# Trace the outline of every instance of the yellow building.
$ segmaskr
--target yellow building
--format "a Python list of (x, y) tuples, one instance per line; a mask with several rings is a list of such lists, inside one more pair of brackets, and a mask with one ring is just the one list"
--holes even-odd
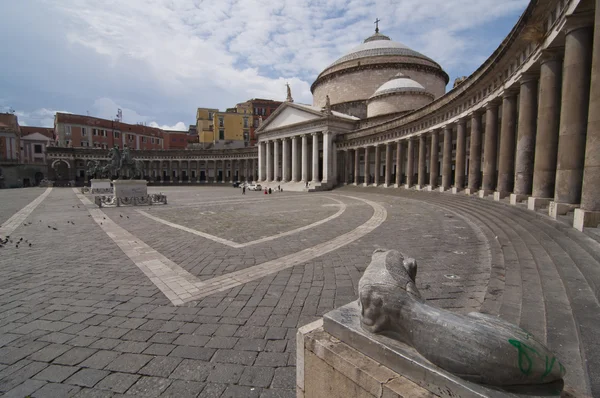
[[(252, 117), (251, 113), (238, 113), (236, 108), (230, 109), (226, 112), (221, 112), (217, 109), (209, 108), (198, 108), (197, 113), (197, 130), (200, 145), (206, 148), (213, 148), (217, 149), (228, 148), (238, 148), (248, 146), (249, 132), (252, 121)], [(243, 108), (242, 111), (250, 111)]]

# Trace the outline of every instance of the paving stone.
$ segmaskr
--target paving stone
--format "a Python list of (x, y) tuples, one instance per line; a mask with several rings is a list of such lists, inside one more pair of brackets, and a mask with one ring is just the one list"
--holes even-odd
[(194, 398), (199, 396), (205, 385), (206, 384), (192, 381), (176, 380), (172, 380), (170, 385), (164, 392), (160, 397), (169, 398)]
[(238, 329), (239, 327), (238, 325), (234, 325), (222, 324), (224, 325), (219, 325), (219, 326), (214, 332), (214, 336), (230, 337), (234, 335)]
[(64, 384), (52, 383), (48, 383), (35, 392), (35, 398), (46, 398), (67, 397), (71, 397), (78, 393), (80, 387)]
[(216, 324), (204, 323), (206, 324), (202, 324), (193, 331), (194, 334), (197, 335), (211, 336), (216, 333), (216, 332), (219, 328), (221, 325), (214, 323)]
[(238, 383), (240, 385), (255, 387), (269, 387), (275, 373), (275, 369), (268, 367), (264, 367), (255, 366), (251, 367), (246, 367)]
[(90, 345), (90, 348), (97, 349), (111, 350), (117, 346), (121, 343), (121, 340), (115, 339), (105, 338), (101, 338)]
[(152, 355), (157, 355), (164, 356), (169, 354), (176, 346), (171, 344), (152, 344), (147, 348), (145, 349), (143, 353), (145, 354)]
[(61, 355), (70, 350), (72, 347), (67, 345), (55, 344), (51, 344), (30, 355), (28, 358), (35, 361), (50, 362)]
[(206, 345), (210, 339), (209, 337), (202, 335), (182, 334), (175, 340), (171, 343), (177, 345), (189, 346), (193, 346), (202, 347)]
[(94, 337), (80, 336), (78, 336), (68, 341), (69, 346), (84, 347), (88, 347), (92, 344), (98, 340), (98, 338)]
[(14, 367), (11, 372), (6, 372), (0, 381), (0, 392), (4, 392), (9, 391), (38, 373), (44, 369), (48, 366), (46, 363), (38, 362), (32, 362), (28, 361), (25, 363), (19, 364), (19, 366)]
[(80, 369), (74, 366), (70, 366), (56, 365), (52, 364), (45, 368), (34, 376), (35, 379), (59, 383), (66, 379), (74, 373)]
[(168, 377), (173, 371), (183, 360), (182, 358), (166, 357), (155, 357), (142, 368), (138, 373), (145, 375), (155, 376), (160, 377)]
[(152, 356), (140, 354), (134, 354), (124, 353), (119, 356), (106, 366), (105, 369), (117, 372), (123, 372), (134, 373), (138, 372), (141, 368), (153, 358)]
[(260, 339), (256, 339), (240, 338), (236, 344), (234, 348), (235, 350), (254, 351), (259, 352), (264, 350), (266, 346), (266, 340)]
[(95, 389), (82, 388), (78, 393), (74, 395), (74, 398), (110, 398), (114, 397), (114, 395), (111, 391)]
[(157, 377), (142, 376), (127, 392), (128, 394), (140, 397), (157, 397), (161, 395), (161, 393), (167, 389), (171, 382), (171, 380), (169, 379)]
[(215, 367), (211, 363), (203, 361), (184, 359), (171, 374), (169, 377), (172, 378), (185, 380), (189, 380), (201, 382), (205, 381), (211, 371)]
[(223, 384), (211, 383), (206, 383), (204, 389), (202, 390), (201, 397), (204, 398), (220, 398), (225, 390), (227, 386)]
[(6, 392), (3, 396), (5, 398), (21, 398), (34, 395), (32, 394), (46, 384), (46, 382), (38, 380), (29, 379), (10, 390)]
[(288, 330), (287, 328), (279, 327), (269, 327), (266, 333), (265, 338), (265, 339), (270, 340), (282, 340), (286, 338), (286, 335)]
[(68, 351), (63, 354), (54, 360), (53, 363), (57, 364), (70, 365), (76, 365), (83, 361), (95, 353), (97, 350), (92, 349), (83, 347), (75, 347)]
[(4, 364), (9, 365), (13, 364), (35, 352), (36, 352), (45, 347), (48, 343), (40, 342), (33, 342), (21, 347), (8, 347), (0, 348), (0, 364)]
[(208, 361), (214, 354), (216, 350), (211, 348), (198, 347), (186, 346), (178, 346), (168, 355), (175, 357), (203, 360)]
[(123, 341), (113, 349), (116, 351), (118, 351), (130, 353), (140, 353), (150, 346), (150, 344), (145, 342), (129, 341)]
[(255, 362), (255, 366), (267, 366), (278, 367), (287, 365), (288, 358), (288, 354), (286, 353), (264, 352), (260, 352)]
[(122, 340), (126, 340), (139, 341), (144, 342), (148, 340), (153, 336), (154, 332), (150, 331), (138, 330), (131, 330), (122, 336)]
[(253, 364), (258, 354), (257, 352), (251, 351), (229, 350), (221, 349), (217, 351), (212, 360), (213, 362), (222, 363), (227, 363), (243, 365), (249, 366)]
[(101, 380), (111, 372), (101, 370), (93, 369), (81, 369), (66, 380), (65, 383), (85, 387), (93, 387)]
[(220, 396), (223, 398), (259, 398), (262, 389), (256, 387), (252, 387), (235, 385), (231, 385), (226, 388), (225, 392)]
[(296, 367), (281, 367), (275, 369), (275, 372), (272, 385), (273, 388), (290, 389), (295, 389), (296, 383)]
[(286, 390), (278, 389), (270, 388), (272, 389), (265, 390), (261, 393), (260, 398), (295, 398), (297, 397), (295, 388), (290, 390)]
[(285, 340), (268, 340), (265, 349), (266, 352), (284, 352), (289, 341)]
[(112, 373), (106, 377), (95, 386), (99, 389), (109, 390), (118, 393), (125, 393), (140, 377), (139, 375), (135, 375), (123, 373)]
[(245, 367), (240, 365), (226, 364), (215, 364), (213, 369), (210, 373), (207, 379), (208, 382), (217, 383), (221, 383), (232, 384), (237, 383), (241, 376), (245, 368)]
[(233, 348), (236, 344), (238, 340), (238, 338), (230, 337), (214, 336), (216, 337), (213, 337), (207, 342), (205, 346), (208, 348), (214, 348), (229, 349)]
[(156, 343), (169, 344), (179, 337), (179, 334), (175, 333), (168, 333), (161, 332), (154, 334), (147, 342)]
[(79, 364), (79, 366), (97, 369), (102, 369), (114, 360), (121, 354), (117, 353), (119, 352), (102, 350), (96, 352), (84, 361)]

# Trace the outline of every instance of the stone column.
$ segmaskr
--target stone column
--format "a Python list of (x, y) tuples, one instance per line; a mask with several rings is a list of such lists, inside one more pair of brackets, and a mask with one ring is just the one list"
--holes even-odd
[(556, 179), (554, 201), (562, 214), (569, 209), (580, 203), (582, 186), (590, 92), (592, 52), (593, 27), (589, 20), (583, 20), (578, 17), (571, 18), (567, 16), (567, 28), (565, 38), (565, 46), (561, 108)]
[(282, 183), (290, 181), (290, 174), (289, 153), (288, 155), (289, 149), (289, 138), (282, 138), (282, 160), (281, 165), (282, 171), (281, 170)]
[(322, 184), (333, 183), (335, 179), (335, 165), (337, 161), (336, 157), (335, 152), (332, 145), (332, 132), (325, 130), (322, 135), (323, 137), (323, 163), (322, 180)]
[(273, 158), (272, 147), (272, 143), (271, 141), (267, 141), (265, 142), (266, 148), (266, 182), (271, 182), (273, 179)]
[(403, 142), (404, 141), (400, 140), (397, 142), (396, 149), (396, 171), (395, 186), (396, 188), (400, 187), (402, 174), (403, 152)]
[(315, 184), (319, 182), (318, 173), (319, 175), (319, 137), (318, 133), (312, 133), (313, 144), (312, 153), (312, 182)]
[(379, 184), (380, 179), (381, 159), (381, 145), (375, 145), (375, 160), (374, 181), (374, 186), (378, 186)]
[(418, 169), (418, 184), (417, 189), (423, 189), (425, 185), (426, 178), (426, 138), (423, 132), (419, 137), (419, 146)]
[(259, 171), (259, 181), (263, 181), (265, 178), (265, 160), (264, 147), (264, 143), (262, 142), (258, 142), (258, 154), (259, 168), (258, 173)]
[(429, 190), (433, 190), (437, 187), (439, 174), (439, 132), (435, 129), (431, 134), (430, 162), (430, 171)]
[(452, 170), (452, 126), (446, 126), (443, 128), (444, 138), (443, 144), (442, 167), (442, 185), (440, 188), (441, 192), (447, 191), (451, 186)]
[(535, 147), (535, 140), (537, 120), (538, 82), (538, 77), (534, 75), (525, 75), (520, 82), (518, 131), (517, 136), (515, 167), (515, 176), (514, 193), (510, 195), (510, 203), (513, 205), (524, 200), (531, 194), (533, 174), (533, 166)]
[(280, 169), (279, 165), (281, 160), (280, 149), (280, 141), (282, 140), (276, 139), (273, 143), (274, 147), (274, 151), (273, 170), (274, 170), (273, 175), (273, 181), (277, 182), (281, 178)]
[(393, 167), (392, 162), (392, 154), (391, 143), (387, 143), (386, 145), (385, 156), (385, 177), (384, 186), (386, 187), (390, 187), (391, 185), (391, 171)]
[(538, 119), (536, 133), (536, 142), (534, 160), (534, 169), (532, 191), (532, 197), (528, 198), (528, 209), (533, 210), (548, 205), (554, 194), (554, 187), (556, 168), (560, 115), (561, 78), (562, 68), (561, 54), (557, 51), (544, 50), (541, 58), (538, 107)]
[(498, 105), (494, 100), (486, 105), (486, 121), (485, 134), (484, 157), (484, 165), (482, 187), (478, 195), (482, 198), (493, 193), (495, 188), (496, 178), (497, 153), (498, 131)]
[(469, 159), (470, 157), (469, 166), (468, 187), (465, 191), (467, 195), (473, 194), (479, 190), (481, 183), (481, 143), (482, 145), (481, 115), (478, 111), (471, 114), (471, 129), (470, 142)]
[(292, 147), (292, 168), (291, 173), (292, 171), (291, 181), (294, 182), (298, 182), (298, 149), (298, 138), (297, 136), (293, 136), (291, 141)]
[(218, 181), (218, 173), (217, 160), (215, 159), (213, 164), (213, 168), (214, 174), (213, 183), (217, 183)]
[(344, 151), (344, 166), (343, 170), (344, 176), (343, 184), (346, 185), (350, 182), (351, 164), (351, 157), (350, 150), (346, 149)]
[(407, 164), (406, 169), (407, 179), (406, 183), (405, 188), (409, 188), (413, 185), (414, 175), (414, 152), (415, 150), (414, 145), (415, 139), (411, 137), (408, 139), (407, 160)]
[(354, 151), (354, 184), (356, 187), (359, 183), (359, 166), (360, 156), (359, 151), (361, 150), (357, 147)]
[(508, 91), (503, 94), (502, 101), (502, 115), (500, 139), (499, 164), (499, 168), (497, 186), (494, 195), (494, 200), (498, 201), (508, 196), (513, 189), (514, 183), (514, 163), (516, 122), (517, 108), (517, 94), (511, 91)]
[(301, 178), (302, 182), (306, 184), (308, 180), (308, 137), (305, 133), (301, 137), (301, 160), (302, 164), (301, 171), (302, 173)]
[(368, 187), (369, 183), (370, 172), (369, 151), (369, 146), (365, 146), (364, 163), (364, 181), (363, 185)]
[(200, 170), (201, 172), (200, 165), (200, 160), (198, 159), (196, 163), (196, 183), (199, 183), (200, 181)]
[(595, 11), (595, 27), (594, 31), (592, 65), (587, 132), (585, 158), (581, 202), (581, 209), (575, 209), (574, 223), (574, 227), (581, 231), (586, 227), (597, 227), (600, 223), (600, 112), (598, 111), (600, 108), (600, 0), (596, 0)]
[(457, 146), (456, 150), (455, 173), (455, 177), (454, 186), (451, 192), (455, 194), (464, 189), (465, 185), (466, 156), (466, 119), (460, 119), (457, 123)]

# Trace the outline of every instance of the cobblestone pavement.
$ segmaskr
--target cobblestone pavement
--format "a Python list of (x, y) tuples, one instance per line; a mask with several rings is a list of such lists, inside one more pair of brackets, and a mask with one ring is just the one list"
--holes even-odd
[[(13, 242), (0, 249), (0, 393), (8, 397), (98, 397), (127, 395), (157, 397), (295, 397), (295, 335), (297, 328), (319, 318), (323, 313), (355, 299), (358, 281), (375, 248), (395, 248), (417, 258), (419, 265), (418, 286), (424, 296), (442, 307), (463, 313), (481, 309), (491, 272), (492, 257), (488, 240), (479, 227), (452, 211), (413, 199), (342, 190), (317, 194), (248, 192), (244, 197), (232, 187), (160, 187), (168, 196), (168, 206), (96, 209), (69, 188), (54, 188), (11, 235)], [(192, 285), (199, 293), (176, 307), (160, 288), (161, 278), (148, 278), (165, 269), (153, 267), (155, 260)], [(45, 190), (0, 190), (0, 217), (6, 220), (41, 195)], [(236, 248), (192, 232), (196, 231), (239, 244), (262, 241)], [(206, 290), (211, 283), (222, 284), (221, 291)], [(236, 276), (235, 285), (226, 284), (231, 275)], [(165, 221), (149, 218), (138, 210)], [(261, 270), (256, 275), (245, 270)]]

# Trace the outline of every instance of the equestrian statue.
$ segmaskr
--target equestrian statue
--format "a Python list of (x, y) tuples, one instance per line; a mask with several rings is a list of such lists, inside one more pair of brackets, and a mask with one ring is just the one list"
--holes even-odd
[(87, 168), (86, 172), (88, 176), (99, 178), (110, 178), (114, 176), (121, 179), (128, 178), (143, 178), (143, 162), (133, 158), (128, 147), (124, 145), (123, 152), (119, 150), (118, 146), (115, 146), (109, 150), (107, 162), (104, 166), (99, 161), (93, 160), (87, 162)]

